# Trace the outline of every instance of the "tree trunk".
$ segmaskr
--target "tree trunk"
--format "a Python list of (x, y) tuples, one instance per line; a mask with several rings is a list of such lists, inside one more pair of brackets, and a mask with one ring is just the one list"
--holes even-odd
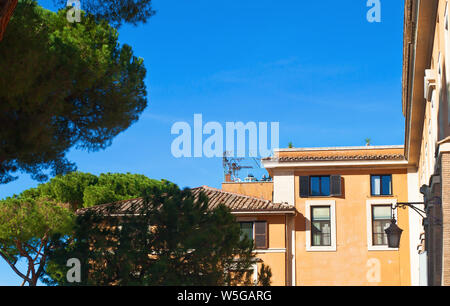
[(8, 23), (11, 17), (12, 16), (18, 2), (18, 0), (0, 0), (0, 43), (2, 39)]

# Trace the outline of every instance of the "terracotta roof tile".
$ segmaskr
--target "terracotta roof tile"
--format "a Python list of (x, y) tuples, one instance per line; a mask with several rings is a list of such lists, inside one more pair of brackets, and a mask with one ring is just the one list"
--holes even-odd
[(214, 188), (206, 186), (196, 188), (192, 189), (193, 193), (197, 198), (202, 191), (208, 196), (209, 200), (209, 205), (211, 208), (216, 207), (221, 204), (221, 203), (230, 208), (233, 212), (256, 211), (284, 211), (288, 212), (291, 211), (295, 211), (295, 208), (285, 203), (272, 203), (271, 201), (249, 196), (243, 195)]
[(268, 160), (282, 162), (286, 162), (309, 161), (340, 161), (363, 160), (405, 160), (403, 154), (384, 154), (370, 155), (328, 155), (322, 156), (284, 156), (278, 157), (266, 158), (263, 160)]
[[(295, 207), (292, 206), (285, 203), (273, 203), (267, 200), (226, 191), (206, 186), (191, 189), (193, 195), (197, 199), (202, 191), (209, 199), (209, 209), (213, 209), (222, 204), (230, 208), (232, 212), (283, 212), (290, 213), (295, 212)], [(82, 214), (88, 211), (94, 211), (105, 214), (118, 215), (127, 213), (130, 208), (134, 208), (137, 209), (144, 204), (144, 200), (141, 198), (137, 198), (118, 202), (99, 205), (92, 207), (77, 210), (77, 214)]]
[(327, 161), (352, 161), (375, 160), (405, 160), (403, 146), (388, 146), (384, 147), (370, 146), (365, 147), (358, 147), (314, 148), (302, 148), (282, 149), (276, 152), (274, 156), (266, 158), (263, 160), (282, 162)]

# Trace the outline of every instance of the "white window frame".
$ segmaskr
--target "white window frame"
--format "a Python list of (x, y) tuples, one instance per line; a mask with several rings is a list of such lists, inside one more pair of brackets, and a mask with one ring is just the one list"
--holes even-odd
[[(305, 202), (305, 216), (308, 221), (306, 223), (306, 228), (305, 232), (306, 236), (306, 251), (312, 251), (310, 252), (318, 251), (331, 252), (337, 250), (336, 243), (336, 200), (309, 200)], [(330, 208), (331, 246), (311, 246), (311, 207), (317, 206), (329, 206)]]
[[(373, 245), (373, 234), (372, 229), (373, 231), (372, 220), (372, 207), (377, 205), (381, 206), (390, 205), (393, 207), (397, 204), (397, 199), (387, 198), (385, 199), (371, 199), (366, 201), (366, 213), (367, 235), (367, 245), (369, 251), (398, 251), (398, 248), (390, 248), (386, 245)], [(394, 212), (398, 221), (398, 208), (396, 208)]]

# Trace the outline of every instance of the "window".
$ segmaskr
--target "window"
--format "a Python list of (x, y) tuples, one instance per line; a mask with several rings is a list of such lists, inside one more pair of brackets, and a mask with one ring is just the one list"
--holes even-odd
[(310, 177), (310, 195), (313, 196), (329, 196), (330, 194), (330, 177), (328, 176), (314, 176)]
[(387, 241), (387, 236), (384, 230), (389, 227), (391, 222), (392, 216), (392, 210), (391, 205), (372, 205), (372, 245), (377, 246), (387, 246), (388, 242)]
[[(380, 199), (370, 198), (366, 200), (366, 215), (367, 237), (367, 245), (368, 251), (398, 251), (398, 248), (389, 248), (387, 242), (387, 236), (384, 231), (386, 227), (390, 225), (391, 220), (394, 213), (393, 207), (395, 207), (398, 200), (394, 198), (384, 199)], [(397, 210), (399, 209), (395, 208), (395, 215), (399, 215)]]
[(240, 222), (241, 235), (240, 236), (241, 241), (245, 239), (246, 236), (248, 240), (253, 240), (253, 222)]
[(242, 240), (246, 237), (251, 240), (254, 241), (254, 245), (256, 249), (268, 249), (267, 228), (267, 221), (255, 221), (253, 222), (240, 222), (241, 234), (240, 238)]
[(331, 229), (330, 206), (321, 206), (319, 207), (311, 207), (311, 246), (331, 246)]
[(392, 195), (392, 176), (390, 175), (372, 175), (371, 178), (371, 195), (373, 196), (388, 195)]
[(341, 184), (342, 180), (340, 175), (329, 175), (325, 176), (299, 176), (300, 188), (300, 197), (304, 198), (307, 197), (319, 197), (338, 196), (342, 196), (342, 191)]
[(337, 250), (336, 243), (336, 200), (333, 200), (307, 200), (305, 203), (305, 217), (307, 220), (305, 230), (305, 243), (306, 251), (311, 252), (333, 252)]
[(268, 248), (267, 241), (267, 222), (263, 221), (257, 221), (259, 222), (255, 222), (254, 226), (255, 226), (254, 236), (255, 246), (256, 249), (264, 249)]

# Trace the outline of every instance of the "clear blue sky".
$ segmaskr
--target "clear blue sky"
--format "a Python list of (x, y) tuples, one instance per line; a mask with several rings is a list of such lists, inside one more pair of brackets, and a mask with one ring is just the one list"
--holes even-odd
[[(146, 82), (149, 94), (149, 105), (138, 122), (114, 139), (113, 144), (104, 151), (91, 153), (72, 150), (68, 157), (78, 165), (78, 170), (98, 174), (105, 172), (127, 172), (143, 174), (156, 179), (168, 179), (185, 188), (205, 185), (219, 187), (223, 177), (221, 158), (174, 158), (171, 154), (171, 144), (175, 136), (170, 133), (172, 124), (177, 121), (193, 122), (193, 113), (203, 113), (203, 121), (216, 121), (224, 124), (228, 121), (280, 122), (280, 146), (285, 148), (290, 140), (296, 147), (364, 145), (364, 138), (371, 138), (374, 145), (404, 144), (404, 121), (401, 110), (403, 1), (382, 0), (381, 23), (369, 23), (366, 19), (366, 0), (327, 0), (317, 1), (295, 0), (153, 0), (157, 13), (146, 25), (122, 27), (120, 31), (120, 41), (131, 45), (136, 55), (143, 57), (148, 72)], [(20, 179), (6, 185), (0, 185), (0, 199), (38, 185), (27, 176), (20, 174)], [(0, 285), (20, 284), (19, 280), (4, 262), (0, 260)], [(52, 9), (52, 0), (41, 0), (40, 5)]]

